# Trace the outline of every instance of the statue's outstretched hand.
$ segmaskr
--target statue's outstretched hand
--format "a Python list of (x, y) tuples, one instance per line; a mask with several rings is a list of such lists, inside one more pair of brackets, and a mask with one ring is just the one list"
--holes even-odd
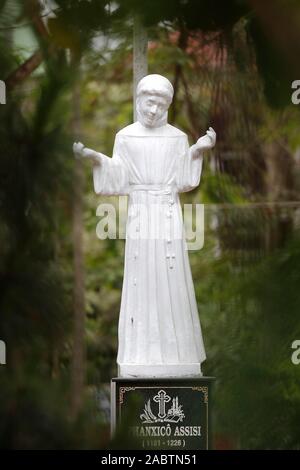
[(214, 147), (216, 143), (216, 133), (212, 127), (209, 127), (209, 131), (208, 129), (205, 135), (199, 138), (195, 145), (195, 150), (199, 151), (203, 151), (208, 150)]
[(84, 145), (80, 142), (74, 142), (73, 147), (73, 152), (76, 158), (83, 157), (82, 152), (84, 148)]
[(73, 151), (76, 158), (82, 158), (89, 159), (93, 161), (93, 163), (98, 165), (102, 162), (101, 158), (101, 154), (91, 149), (87, 148), (80, 142), (75, 142), (73, 145)]

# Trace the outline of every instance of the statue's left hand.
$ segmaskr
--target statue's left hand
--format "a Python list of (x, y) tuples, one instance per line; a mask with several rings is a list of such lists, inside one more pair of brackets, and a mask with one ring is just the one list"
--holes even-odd
[(212, 127), (209, 127), (209, 130), (207, 130), (206, 135), (199, 138), (196, 144), (195, 145), (195, 150), (199, 151), (203, 151), (208, 150), (214, 147), (216, 143), (216, 133)]

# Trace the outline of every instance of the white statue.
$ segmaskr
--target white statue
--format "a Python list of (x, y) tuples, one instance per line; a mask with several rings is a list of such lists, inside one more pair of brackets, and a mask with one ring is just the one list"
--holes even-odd
[[(189, 191), (199, 185), (203, 151), (213, 148), (216, 141), (215, 131), (211, 128), (190, 148), (187, 135), (167, 122), (168, 109), (173, 98), (173, 86), (165, 77), (154, 74), (144, 77), (139, 83), (137, 89), (137, 121), (121, 130), (116, 135), (112, 159), (86, 147), (76, 142), (73, 147), (75, 155), (93, 160), (93, 174), (95, 193), (106, 195), (129, 195), (124, 274), (119, 324), (119, 347), (117, 360), (120, 377), (201, 377), (201, 363), (206, 359), (185, 238), (182, 234), (183, 224), (179, 193)], [(154, 226), (161, 236), (152, 235)]]

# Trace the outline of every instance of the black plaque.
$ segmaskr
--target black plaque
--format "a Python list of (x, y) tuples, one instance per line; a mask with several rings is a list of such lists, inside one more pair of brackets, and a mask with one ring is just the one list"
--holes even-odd
[(210, 448), (211, 423), (210, 417), (211, 405), (211, 386), (214, 379), (209, 376), (196, 379), (134, 379), (118, 378), (112, 379), (112, 428), (113, 432), (122, 427), (142, 449), (173, 450), (204, 450)]

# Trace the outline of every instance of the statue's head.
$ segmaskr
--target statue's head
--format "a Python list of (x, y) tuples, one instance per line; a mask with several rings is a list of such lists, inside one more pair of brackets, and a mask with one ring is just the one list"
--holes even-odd
[(167, 123), (168, 109), (172, 101), (174, 91), (171, 82), (166, 78), (157, 74), (150, 74), (140, 80), (137, 87), (136, 97), (137, 119), (141, 124), (147, 127), (159, 127)]

